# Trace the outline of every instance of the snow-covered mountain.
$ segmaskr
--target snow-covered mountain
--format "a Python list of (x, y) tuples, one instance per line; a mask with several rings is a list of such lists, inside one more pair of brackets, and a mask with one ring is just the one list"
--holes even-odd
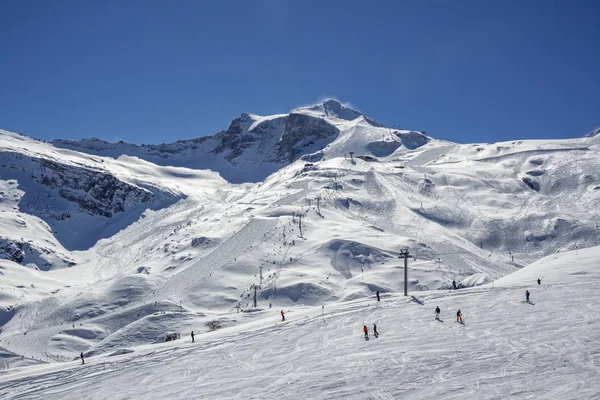
[(332, 305), (340, 308), (378, 292), (391, 295), (403, 292), (404, 280), (399, 250), (409, 249), (409, 290), (436, 294), (456, 283), (466, 288), (489, 283), (550, 255), (600, 245), (598, 204), (600, 200), (600, 136), (590, 135), (581, 139), (518, 141), (489, 144), (458, 144), (435, 139), (418, 131), (390, 129), (332, 99), (319, 105), (297, 108), (288, 114), (269, 116), (243, 114), (225, 130), (212, 136), (161, 145), (114, 144), (98, 140), (44, 142), (0, 130), (0, 360), (10, 367), (68, 360), (83, 351), (92, 356), (133, 352), (138, 347), (165, 340), (167, 333), (195, 331), (200, 334), (219, 328), (243, 329), (284, 309), (293, 313)]
[[(232, 121), (227, 129), (214, 135), (167, 144), (139, 146), (122, 142), (112, 143), (93, 138), (79, 141), (57, 140), (52, 142), (55, 146), (95, 155), (117, 158), (123, 155), (134, 156), (161, 165), (213, 170), (232, 183), (257, 182), (264, 180), (269, 175), (303, 156), (307, 156), (312, 161), (316, 161), (327, 155), (336, 157), (352, 151), (364, 155), (387, 156), (403, 145), (409, 148), (415, 148), (426, 144), (430, 139), (420, 132), (392, 130), (351, 109), (345, 107), (335, 100), (327, 100), (323, 104), (298, 108), (287, 114), (262, 117), (255, 114), (245, 113)], [(348, 136), (352, 136), (351, 147), (344, 144)], [(360, 136), (362, 143), (356, 143)]]

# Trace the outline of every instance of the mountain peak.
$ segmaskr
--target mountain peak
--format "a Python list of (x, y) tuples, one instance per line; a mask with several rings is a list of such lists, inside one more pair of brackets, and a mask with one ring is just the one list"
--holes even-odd
[[(322, 105), (323, 105), (324, 109), (332, 112), (337, 114), (340, 113), (343, 108), (346, 108), (338, 101), (334, 99), (329, 99), (325, 101), (324, 101)], [(355, 110), (349, 110), (351, 109), (347, 108), (348, 110), (353, 111)]]
[(332, 99), (328, 99), (323, 102), (318, 104), (300, 107), (291, 111), (294, 113), (299, 113), (308, 114), (321, 117), (332, 117), (347, 120), (353, 120), (363, 115), (362, 114), (343, 105), (338, 100)]
[(350, 121), (356, 120), (358, 118), (362, 117), (371, 125), (379, 127), (385, 126), (367, 117), (363, 114), (346, 106), (336, 99), (327, 99), (321, 103), (313, 105), (300, 107), (292, 110), (292, 113), (299, 113), (322, 118), (335, 118)]

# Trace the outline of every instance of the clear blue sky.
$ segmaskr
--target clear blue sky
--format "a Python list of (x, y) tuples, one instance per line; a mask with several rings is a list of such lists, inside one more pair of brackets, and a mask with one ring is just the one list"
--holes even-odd
[(600, 125), (600, 0), (395, 1), (287, 1), (283, 0), (197, 1), (4, 0), (0, 5), (0, 127), (43, 139), (96, 137), (140, 143), (159, 143), (211, 134), (226, 128), (231, 119), (246, 111), (264, 115), (287, 112), (296, 106), (315, 103), (327, 95), (349, 103), (367, 115), (387, 125), (426, 131), (432, 136), (459, 142), (490, 142), (520, 138), (563, 138), (580, 136)]

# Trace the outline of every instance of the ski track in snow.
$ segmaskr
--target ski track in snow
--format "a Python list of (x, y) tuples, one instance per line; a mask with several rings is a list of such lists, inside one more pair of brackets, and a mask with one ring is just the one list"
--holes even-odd
[(430, 170), (424, 165), (433, 161), (437, 159), (442, 155), (450, 152), (456, 148), (456, 145), (451, 145), (449, 146), (443, 146), (431, 149), (427, 149), (415, 157), (405, 163), (405, 165), (418, 172), (427, 172)]
[(275, 227), (277, 223), (277, 219), (260, 219), (256, 218), (251, 220), (247, 225), (227, 240), (220, 246), (205, 257), (202, 258), (180, 273), (176, 275), (169, 280), (164, 288), (160, 290), (159, 296), (172, 296), (184, 291), (189, 287), (194, 286), (228, 262), (239, 256), (254, 243), (261, 239), (263, 235)]
[[(201, 281), (229, 262), (243, 254), (249, 247), (263, 239), (264, 235), (270, 232), (276, 227), (278, 220), (273, 218), (271, 219), (253, 218), (241, 229), (210, 253), (193, 264), (185, 270), (171, 278), (167, 283), (164, 288), (160, 290), (157, 298), (161, 298), (164, 296), (175, 296), (179, 293), (184, 292), (187, 288), (198, 285)], [(305, 189), (303, 189), (277, 200), (274, 204), (279, 205), (284, 205), (292, 203), (305, 196)]]
[[(18, 369), (0, 373), (0, 397), (7, 399), (90, 399), (135, 398), (287, 399), (305, 398), (328, 399), (462, 399), (466, 398), (489, 399), (549, 398), (572, 399), (596, 398), (600, 385), (600, 335), (596, 296), (600, 284), (594, 283), (546, 286), (533, 291), (534, 308), (521, 304), (523, 288), (474, 289), (451, 292), (436, 292), (420, 295), (425, 307), (396, 295), (384, 297), (380, 305), (370, 298), (335, 305), (325, 309), (324, 320), (318, 307), (288, 313), (286, 322), (275, 322), (273, 317), (260, 319), (245, 325), (197, 336), (195, 344), (176, 342), (149, 347), (124, 356), (90, 358), (83, 367), (76, 362)], [(363, 340), (361, 326), (366, 323), (371, 330), (373, 322), (378, 325), (380, 337)], [(462, 309), (466, 325), (453, 323), (455, 310)], [(434, 305), (441, 307), (443, 324), (434, 320)]]

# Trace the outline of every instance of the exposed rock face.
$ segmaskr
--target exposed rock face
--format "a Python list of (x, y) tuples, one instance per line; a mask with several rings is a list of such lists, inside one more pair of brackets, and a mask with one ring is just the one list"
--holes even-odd
[(10, 239), (5, 237), (0, 237), (0, 259), (6, 259), (24, 265), (33, 264), (38, 268), (42, 270), (48, 270), (54, 267), (70, 267), (76, 264), (71, 257), (55, 250), (57, 249), (40, 247), (36, 244), (21, 240)]
[[(314, 162), (330, 157), (340, 157), (349, 151), (368, 152), (363, 156), (388, 157), (402, 145), (408, 149), (415, 149), (428, 143), (431, 139), (422, 132), (404, 130), (392, 132), (381, 124), (335, 100), (327, 100), (320, 104), (297, 108), (287, 114), (266, 116), (244, 113), (232, 121), (227, 129), (210, 136), (158, 145), (137, 145), (120, 142), (115, 144), (96, 139), (87, 139), (79, 141), (59, 140), (52, 142), (55, 146), (102, 156), (117, 158), (123, 155), (134, 156), (159, 165), (213, 170), (217, 172), (225, 179), (232, 183), (259, 182), (283, 167), (301, 158), (307, 161)], [(330, 146), (340, 135), (340, 130), (359, 137), (356, 142), (365, 144), (365, 149), (342, 149), (338, 146)], [(377, 135), (369, 131), (383, 128)]]
[(585, 135), (585, 137), (589, 137), (589, 138), (598, 136), (599, 134), (600, 136), (600, 127), (599, 127)]
[[(124, 212), (129, 205), (151, 202), (155, 195), (148, 191), (123, 182), (111, 175), (103, 172), (61, 164), (50, 160), (27, 157), (14, 153), (4, 153), (0, 156), (6, 169), (16, 171), (31, 171), (31, 179), (41, 185), (51, 189), (64, 199), (77, 204), (79, 210), (90, 215), (99, 215), (109, 218), (117, 213)], [(61, 212), (52, 215), (56, 220), (70, 218), (69, 212)], [(27, 205), (27, 201), (22, 205)]]
[[(61, 244), (68, 250), (82, 250), (90, 247), (99, 239), (113, 234), (137, 219), (146, 208), (154, 209), (178, 200), (182, 197), (155, 187), (139, 187), (121, 180), (102, 169), (87, 165), (83, 166), (62, 163), (49, 158), (40, 158), (13, 152), (0, 152), (0, 163), (2, 167), (2, 180), (14, 179), (25, 192), (18, 202), (18, 211), (37, 217), (44, 221)], [(17, 245), (26, 254), (43, 254), (45, 249), (40, 248), (34, 249), (25, 242), (23, 246)], [(3, 258), (20, 258), (19, 252), (5, 250)], [(68, 265), (67, 257), (62, 257)]]
[[(227, 152), (225, 158), (233, 164), (239, 163), (242, 157), (255, 163), (269, 163), (286, 164), (294, 161), (302, 155), (320, 149), (318, 142), (323, 141), (323, 146), (327, 140), (333, 141), (340, 131), (324, 119), (308, 115), (296, 113), (290, 113), (289, 115), (261, 121), (252, 126), (255, 121), (249, 114), (243, 114), (232, 122), (227, 130), (219, 133), (214, 137), (219, 143), (212, 152), (216, 154)], [(252, 148), (254, 154), (248, 154)], [(314, 148), (315, 143), (318, 148)]]
[(6, 239), (0, 238), (0, 258), (10, 260), (14, 262), (19, 263), (23, 262), (25, 257), (25, 253), (23, 249), (24, 245), (23, 243), (10, 241)]
[(296, 160), (300, 155), (305, 154), (305, 150), (312, 145), (325, 139), (329, 139), (334, 140), (339, 133), (338, 129), (324, 120), (306, 115), (290, 113), (287, 119), (285, 129), (278, 146), (277, 157), (276, 161), (286, 161), (291, 162)]
[(411, 149), (415, 149), (424, 145), (428, 143), (431, 140), (424, 133), (415, 131), (410, 131), (409, 133), (405, 133), (395, 132), (396, 135), (401, 139), (402, 143), (406, 148)]
[(229, 153), (226, 157), (227, 160), (231, 161), (242, 154), (244, 150), (254, 145), (260, 138), (254, 132), (250, 132), (248, 129), (254, 121), (249, 114), (245, 113), (238, 118), (233, 120), (227, 130), (219, 133), (216, 136), (220, 142), (213, 152), (218, 154), (229, 150)]

